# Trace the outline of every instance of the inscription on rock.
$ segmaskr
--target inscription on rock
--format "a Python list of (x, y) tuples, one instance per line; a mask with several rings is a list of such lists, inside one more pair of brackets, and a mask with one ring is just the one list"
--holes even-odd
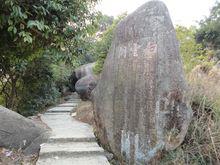
[(156, 156), (163, 150), (173, 150), (182, 142), (186, 133), (191, 117), (191, 110), (186, 96), (187, 88), (186, 82), (184, 76), (181, 59), (179, 53), (179, 49), (174, 28), (171, 21), (168, 11), (164, 3), (157, 1), (150, 1), (139, 8), (133, 13), (127, 16), (117, 27), (109, 53), (105, 62), (103, 71), (99, 82), (94, 91), (94, 109), (97, 134), (102, 144), (108, 145), (117, 156), (128, 164), (153, 164), (157, 161)]

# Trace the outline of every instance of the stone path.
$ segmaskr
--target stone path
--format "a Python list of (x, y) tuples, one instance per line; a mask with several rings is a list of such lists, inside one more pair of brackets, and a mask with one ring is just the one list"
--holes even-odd
[(50, 138), (46, 144), (42, 144), (40, 153), (39, 158), (36, 165), (110, 165), (105, 155), (105, 151), (97, 143), (93, 132), (93, 128), (89, 125), (85, 123), (78, 121), (71, 116), (70, 115), (71, 112), (74, 112), (80, 100), (76, 98), (72, 98), (65, 103), (61, 104), (56, 107), (49, 109), (46, 113), (42, 115), (41, 119), (45, 123), (52, 129), (52, 134)]

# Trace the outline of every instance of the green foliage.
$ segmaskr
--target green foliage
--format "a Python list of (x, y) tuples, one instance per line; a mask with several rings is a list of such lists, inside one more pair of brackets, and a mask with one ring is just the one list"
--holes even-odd
[(96, 32), (102, 32), (106, 31), (109, 27), (110, 26), (112, 25), (114, 21), (114, 17), (106, 15), (104, 15), (101, 13), (100, 12), (97, 16), (96, 21), (97, 27)]
[[(94, 17), (96, 14), (92, 9), (98, 0), (84, 0), (80, 1), (72, 0), (42, 0), (38, 1), (14, 0), (6, 0), (1, 2), (0, 11), (0, 93), (1, 103), (5, 103), (6, 107), (14, 110), (26, 115), (41, 109), (45, 106), (49, 105), (54, 102), (59, 94), (57, 88), (58, 84), (67, 83), (61, 78), (56, 77), (56, 69), (52, 69), (50, 65), (57, 66), (61, 63), (65, 63), (69, 66), (74, 66), (78, 65), (76, 56), (81, 55), (79, 49), (82, 38), (88, 34), (93, 29)], [(45, 51), (47, 55), (45, 58)]]
[(93, 49), (94, 55), (97, 59), (97, 60), (96, 64), (94, 68), (94, 72), (97, 74), (101, 73), (104, 63), (104, 62), (106, 58), (112, 42), (114, 33), (115, 30), (117, 25), (127, 14), (125, 14), (127, 13), (123, 14), (113, 21), (112, 25), (109, 27), (107, 29), (102, 35), (100, 39), (96, 42), (94, 47)]
[(51, 59), (48, 57), (44, 55), (44, 56), (34, 59), (27, 66), (27, 68), (22, 79), (22, 86), (23, 84), (22, 90), (20, 94), (20, 98), (19, 103), (17, 109), (20, 114), (27, 116), (31, 115), (42, 109), (46, 106), (53, 105), (51, 104), (55, 103), (59, 95), (59, 93), (54, 82), (54, 79), (52, 70), (50, 66), (51, 64)]
[[(220, 130), (219, 123), (220, 125), (220, 115), (219, 111), (220, 103), (219, 86), (217, 82), (209, 76), (209, 72), (215, 63), (211, 60), (214, 57), (218, 57), (218, 51), (220, 43), (220, 3), (217, 3), (213, 8), (209, 17), (201, 21), (199, 29), (196, 29), (192, 27), (188, 28), (179, 26), (176, 27), (177, 36), (180, 43), (180, 51), (184, 64), (184, 68), (187, 72), (191, 90), (190, 89), (191, 106), (193, 110), (193, 117), (184, 141), (178, 148), (173, 151), (165, 152), (160, 163), (167, 165), (178, 164), (182, 165), (187, 164), (220, 164), (220, 146), (219, 142)], [(204, 74), (202, 77), (196, 77), (197, 71), (191, 72), (196, 65), (200, 65)]]
[(69, 80), (70, 75), (71, 77), (72, 71), (72, 66), (68, 65), (63, 62), (59, 62), (58, 64), (52, 64), (51, 66), (53, 74), (53, 78), (57, 88), (62, 95), (65, 92), (66, 88), (70, 87)]
[(7, 0), (1, 3), (0, 12), (0, 30), (6, 32), (6, 30), (11, 37), (14, 42), (22, 38), (24, 42), (30, 43), (34, 43), (41, 39), (42, 41), (41, 46), (52, 42), (62, 44), (66, 38), (71, 38), (81, 31), (81, 29), (86, 27), (87, 22), (85, 21), (90, 21), (93, 15), (91, 12), (90, 8), (94, 6), (97, 0), (84, 1), (86, 0), (81, 1), (69, 0), (66, 1), (56, 0), (26, 1), (24, 0)]
[(176, 29), (177, 37), (179, 41), (180, 46), (180, 50), (181, 56), (183, 60), (185, 72), (188, 73), (197, 65), (208, 61), (208, 57), (205, 50), (202, 47), (202, 45), (196, 43), (196, 41), (194, 35), (196, 31), (197, 30), (193, 27), (188, 28), (181, 26), (177, 26)]
[(78, 44), (79, 45), (77, 50), (75, 50), (78, 55), (77, 54), (77, 58), (74, 58), (73, 62), (76, 67), (87, 63), (91, 63), (97, 60), (98, 56), (97, 53), (98, 53), (96, 49), (98, 40), (100, 36), (103, 32), (107, 30), (108, 27), (112, 25), (113, 21), (114, 18), (109, 16), (99, 13), (95, 16), (97, 17), (94, 17), (93, 24), (88, 27), (88, 30), (87, 35), (82, 35), (78, 41), (77, 45)]
[(200, 21), (200, 27), (197, 32), (196, 35), (197, 42), (202, 43), (204, 47), (206, 47), (210, 49), (220, 49), (220, 2), (216, 2), (216, 4), (212, 9), (209, 17), (204, 19), (205, 20)]

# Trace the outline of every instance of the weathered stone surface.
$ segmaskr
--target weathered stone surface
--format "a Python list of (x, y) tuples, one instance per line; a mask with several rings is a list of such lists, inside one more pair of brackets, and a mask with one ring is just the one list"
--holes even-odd
[(184, 77), (177, 39), (168, 11), (164, 3), (157, 1), (150, 1), (139, 8), (133, 13), (120, 22), (116, 30), (113, 42), (104, 65), (104, 69), (98, 84), (94, 91), (94, 102), (96, 129), (102, 144), (108, 144), (113, 152), (118, 156), (126, 160), (127, 164), (150, 164), (156, 161), (155, 157), (162, 149), (169, 150), (175, 149), (183, 140), (190, 122), (191, 114), (191, 110), (186, 97), (187, 86)]
[(48, 138), (49, 134), (48, 130), (45, 129), (39, 125), (28, 119), (12, 111), (7, 109), (2, 106), (0, 106), (0, 147), (10, 148), (19, 149), (23, 149), (25, 154), (31, 154), (36, 153), (38, 152), (40, 148), (40, 144), (46, 140)]
[(90, 100), (91, 98), (91, 94), (92, 90), (96, 87), (97, 83), (97, 80), (96, 76), (92, 75), (88, 75), (84, 77), (77, 81), (75, 85), (76, 92), (77, 92), (82, 100)]
[(95, 65), (95, 63), (88, 63), (90, 64), (86, 64), (81, 66), (75, 70), (75, 73), (78, 80), (83, 77), (84, 77), (88, 75), (93, 75), (93, 68)]
[(93, 70), (94, 65), (95, 67), (95, 63), (88, 63), (90, 64), (86, 64), (79, 67), (80, 68), (75, 69), (70, 78), (71, 88), (74, 93), (75, 90), (75, 85), (78, 80), (88, 75), (94, 75)]

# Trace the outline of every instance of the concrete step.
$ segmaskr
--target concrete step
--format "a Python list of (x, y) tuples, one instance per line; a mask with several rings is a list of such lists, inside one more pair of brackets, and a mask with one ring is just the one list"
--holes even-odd
[(102, 148), (95, 142), (70, 142), (68, 143), (47, 143), (42, 145), (41, 148), (40, 157), (42, 158), (58, 156), (60, 157), (63, 156), (67, 156), (69, 157), (73, 156), (77, 156), (96, 155), (103, 155), (105, 154), (103, 148)]
[(55, 107), (53, 108), (52, 108), (46, 111), (48, 112), (46, 113), (50, 112), (48, 113), (53, 112), (72, 112), (74, 108), (75, 107)]
[[(70, 112), (45, 112), (44, 115), (70, 115), (72, 113)], [(74, 113), (75, 113), (75, 112), (74, 111)]]
[(110, 165), (110, 164), (105, 156), (99, 155), (94, 155), (92, 156), (83, 156), (77, 157), (79, 156), (73, 157), (59, 157), (57, 156), (49, 158), (40, 158), (37, 163), (37, 165)]
[(65, 102), (68, 103), (73, 103), (77, 104), (81, 102), (80, 100), (69, 100)]
[(59, 107), (77, 107), (78, 103), (76, 103), (72, 102), (72, 104), (70, 101), (69, 103), (65, 103), (57, 105)]
[[(49, 127), (51, 128), (51, 136), (47, 143), (43, 144), (40, 151), (39, 158), (36, 165), (110, 165), (106, 157), (107, 155), (109, 158), (109, 153), (106, 153), (103, 148), (102, 148), (97, 144), (96, 139), (94, 135), (92, 126), (88, 124), (79, 121), (73, 118), (75, 114), (74, 109), (75, 111), (77, 106), (80, 102), (80, 99), (70, 99), (68, 102), (61, 104), (54, 108), (49, 109), (46, 113), (41, 116), (41, 120)], [(74, 112), (73, 114), (70, 112)]]
[(41, 120), (46, 124), (52, 129), (52, 132), (51, 139), (57, 140), (55, 139), (70, 139), (68, 138), (77, 139), (94, 139), (95, 137), (94, 135), (92, 126), (89, 125), (85, 123), (78, 121), (68, 114), (61, 114), (57, 113), (59, 114), (52, 114), (54, 115), (49, 114), (45, 114), (41, 116)]
[(81, 99), (79, 98), (70, 98), (65, 101), (81, 101)]
[(95, 137), (83, 138), (57, 138), (53, 137), (51, 138), (46, 142), (49, 143), (59, 143), (57, 142), (61, 143), (62, 141), (62, 143), (73, 142), (96, 142), (96, 138)]

